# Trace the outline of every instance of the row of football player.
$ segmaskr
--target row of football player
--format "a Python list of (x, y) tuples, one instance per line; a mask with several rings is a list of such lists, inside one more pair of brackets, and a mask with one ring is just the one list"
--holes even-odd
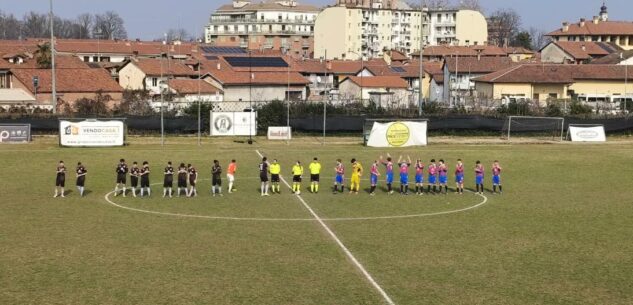
[[(400, 156), (397, 162), (393, 162), (391, 156), (387, 155), (386, 161), (382, 156), (372, 164), (370, 171), (370, 194), (374, 196), (380, 175), (379, 164), (384, 165), (386, 170), (385, 179), (388, 193), (393, 195), (394, 165), (398, 166), (400, 177), (400, 193), (405, 195), (409, 194), (409, 169), (412, 165), (410, 157), (405, 160)], [(140, 168), (135, 161), (130, 169), (122, 158), (116, 168), (116, 185), (113, 192), (115, 197), (119, 194), (126, 196), (127, 175), (130, 175), (132, 193), (135, 198), (140, 179), (140, 196), (151, 195), (151, 191), (149, 179), (150, 169), (146, 160)], [(178, 176), (176, 196), (180, 196), (183, 192), (189, 197), (198, 195), (196, 188), (198, 176), (198, 171), (190, 164), (181, 163), (176, 172), (170, 160), (164, 170), (163, 197), (172, 197), (174, 174)], [(271, 185), (273, 193), (281, 193), (280, 183), (281, 166), (276, 159), (269, 163), (265, 156), (259, 166), (261, 185), (261, 196), (268, 196)], [(438, 164), (433, 158), (427, 168), (427, 193), (434, 194), (438, 192), (446, 194), (448, 190), (448, 168), (444, 160), (439, 160)], [(363, 174), (363, 166), (355, 159), (351, 159), (352, 171), (350, 182), (350, 193), (358, 194), (360, 187), (360, 178)], [(317, 157), (309, 164), (310, 178), (310, 191), (318, 194), (319, 188), (321, 166)], [(222, 168), (218, 160), (214, 160), (212, 168), (212, 194), (222, 196), (221, 178)], [(425, 166), (420, 158), (415, 163), (415, 194), (424, 194), (424, 172)], [(335, 173), (334, 193), (344, 192), (345, 168), (342, 162), (339, 158), (334, 169)], [(293, 193), (300, 194), (302, 178), (304, 171), (301, 161), (297, 161), (292, 168), (293, 183), (292, 188)], [(66, 169), (64, 163), (60, 160), (57, 170), (55, 198), (60, 194), (64, 197), (65, 175)], [(457, 194), (463, 194), (464, 182), (464, 165), (459, 158), (455, 167), (455, 176), (456, 190)], [(492, 168), (493, 193), (502, 192), (501, 177), (501, 167), (498, 161), (494, 161)], [(84, 165), (79, 162), (76, 169), (77, 180), (76, 184), (81, 196), (83, 196), (87, 171)], [(475, 166), (475, 176), (476, 192), (483, 193), (484, 167), (478, 160)], [(237, 165), (236, 161), (232, 160), (227, 169), (227, 178), (229, 182), (228, 193), (234, 191), (233, 187)]]
[[(116, 184), (113, 193), (115, 197), (121, 194), (124, 198), (126, 195), (127, 176), (129, 175), (132, 195), (137, 198), (137, 188), (140, 192), (139, 196), (151, 196), (150, 179), (150, 169), (149, 164), (146, 160), (140, 167), (137, 162), (134, 161), (130, 169), (124, 159), (121, 159), (115, 170), (116, 174)], [(167, 196), (172, 197), (173, 193), (174, 175), (177, 175), (177, 189), (176, 196), (180, 196), (183, 192), (188, 197), (198, 196), (196, 187), (198, 178), (198, 172), (195, 167), (190, 164), (181, 163), (177, 169), (174, 168), (170, 160), (164, 170), (163, 191), (163, 197)], [(56, 187), (54, 197), (65, 197), (65, 190), (66, 168), (64, 162), (60, 161), (57, 167), (56, 174)], [(214, 196), (217, 195), (222, 196), (221, 180), (222, 168), (217, 160), (214, 160), (212, 170), (212, 192)], [(84, 195), (85, 186), (87, 171), (86, 167), (79, 161), (76, 168), (76, 185), (81, 197)], [(229, 181), (229, 185), (228, 192), (230, 193), (234, 190), (233, 185), (235, 172), (237, 168), (236, 160), (232, 160), (227, 169), (227, 177)]]
[[(416, 160), (414, 166), (409, 155), (405, 160), (401, 155), (395, 163), (391, 156), (387, 155), (386, 159), (382, 156), (371, 165), (370, 172), (370, 195), (374, 195), (381, 175), (379, 168), (382, 164), (385, 168), (385, 180), (388, 194), (393, 194), (394, 170), (394, 165), (397, 165), (400, 178), (400, 194), (409, 195), (409, 170), (413, 164), (415, 171), (415, 193), (420, 195), (424, 194), (425, 179), (425, 166), (421, 159)], [(427, 173), (426, 192), (430, 194), (441, 193), (448, 194), (448, 167), (443, 159), (438, 161), (432, 159), (426, 169)], [(276, 159), (269, 163), (267, 157), (263, 157), (262, 161), (259, 166), (261, 185), (261, 196), (269, 196), (268, 188), (272, 182), (272, 193), (280, 193), (280, 180), (281, 166)], [(352, 166), (349, 190), (351, 194), (358, 194), (360, 189), (360, 181), (364, 171), (363, 167), (359, 161), (353, 158), (350, 162)], [(319, 188), (321, 166), (317, 157), (308, 166), (310, 174), (310, 191), (318, 194)], [(341, 159), (337, 159), (335, 169), (335, 178), (333, 191), (334, 195), (345, 190), (345, 167)], [(292, 166), (292, 193), (300, 194), (304, 169), (300, 160)], [(458, 159), (455, 168), (456, 193), (463, 194), (464, 188), (464, 176), (465, 168), (462, 160)], [(484, 166), (480, 161), (476, 161), (474, 168), (475, 175), (476, 193), (484, 194)], [(502, 168), (496, 159), (492, 166), (492, 175), (493, 193), (502, 192), (501, 177)], [(270, 183), (268, 177), (270, 173)]]

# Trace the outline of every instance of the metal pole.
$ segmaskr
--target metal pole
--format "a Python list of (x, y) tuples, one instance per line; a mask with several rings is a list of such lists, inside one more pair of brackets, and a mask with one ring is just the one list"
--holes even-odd
[[(289, 115), (290, 117), (290, 65), (288, 65), (287, 74), (287, 80), (288, 84), (287, 85), (287, 98), (286, 102), (287, 110), (287, 130), (289, 136), (290, 134), (290, 123), (289, 125), (290, 120)], [(286, 141), (288, 145), (289, 143), (289, 137), (287, 137)]]
[(324, 55), (324, 56), (326, 63), (326, 72), (325, 77), (326, 79), (324, 83), (323, 106), (323, 138), (322, 145), (325, 145), (326, 131), (326, 104), (328, 91), (327, 88), (327, 50), (325, 50)]
[(53, 0), (49, 0), (50, 8), (50, 24), (51, 40), (50, 44), (51, 48), (51, 67), (52, 79), (51, 77), (52, 85), (52, 95), (53, 109), (53, 113), (57, 113), (57, 99), (56, 84), (55, 61), (55, 51), (54, 28), (54, 23), (53, 4)]
[(361, 104), (363, 104), (364, 106), (363, 100), (364, 96), (363, 95), (363, 86), (364, 62), (364, 58), (361, 54), (361, 71), (360, 84), (361, 100)]
[[(164, 73), (163, 69), (164, 61), (164, 57), (162, 53), (161, 55), (160, 63), (161, 71), (160, 80), (159, 84), (159, 88), (161, 100), (160, 110), (161, 130), (161, 146), (165, 145), (164, 144), (164, 95), (162, 83), (163, 83)], [(165, 42), (166, 40), (166, 33), (165, 35)]]
[(626, 63), (624, 64), (625, 70), (625, 74), (624, 99), (624, 106), (623, 113), (626, 113), (627, 109), (627, 104), (628, 100), (627, 95), (628, 77), (628, 64)]
[(252, 104), (252, 83), (253, 79), (252, 68), (251, 52), (250, 48), (248, 52), (249, 56), (249, 112), (250, 110), (249, 117), (249, 136), (248, 145), (252, 145), (253, 141), (252, 140), (252, 118), (253, 120), (252, 111), (253, 111)]
[(198, 60), (198, 146), (201, 146), (201, 80), (201, 69), (200, 60)]
[(419, 69), (419, 96), (418, 115), (422, 117), (423, 109), (423, 74), (424, 76), (423, 66), (424, 32), (424, 17), (425, 15), (423, 11), (424, 4), (423, 6), (424, 1), (422, 0), (420, 2), (420, 43), (419, 50), (420, 48)]

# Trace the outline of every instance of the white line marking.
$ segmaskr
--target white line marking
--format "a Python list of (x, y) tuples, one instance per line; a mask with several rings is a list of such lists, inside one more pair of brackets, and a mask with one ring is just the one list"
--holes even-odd
[[(359, 261), (355, 257), (350, 251), (320, 217), (314, 211), (300, 195), (295, 195), (303, 205), (317, 221), (330, 236), (338, 245), (357, 268), (365, 277), (370, 283), (380, 294), (388, 305), (395, 305), (394, 302), (384, 290), (373, 278)], [(281, 176), (281, 181), (289, 188), (291, 189), (291, 187), (285, 179)], [(256, 153), (261, 157), (264, 156), (256, 149)]]
[[(218, 220), (256, 221), (268, 221), (277, 222), (288, 221), (295, 222), (304, 221), (309, 222), (317, 220), (313, 218), (266, 218), (219, 216), (188, 214), (184, 214), (147, 210), (125, 206), (118, 204), (110, 199), (110, 197), (114, 192), (112, 191), (105, 194), (104, 199), (110, 204), (116, 207), (132, 211), (151, 214), (187, 218), (194, 218)], [(350, 217), (328, 218), (320, 218), (324, 221), (361, 221), (384, 220), (399, 219), (418, 218), (445, 215), (459, 213), (475, 209), (480, 207), (486, 204), (488, 200), (487, 196), (468, 191), (483, 198), (483, 201), (475, 205), (461, 209), (437, 212), (405, 215), (378, 216), (368, 217)], [(259, 177), (242, 177), (239, 179), (259, 179)], [(162, 183), (155, 183), (151, 185), (162, 185)], [(208, 179), (200, 179), (203, 180), (210, 180)]]

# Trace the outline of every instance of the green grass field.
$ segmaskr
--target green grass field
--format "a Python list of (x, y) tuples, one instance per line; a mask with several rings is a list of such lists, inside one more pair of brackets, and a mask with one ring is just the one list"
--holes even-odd
[[(436, 145), (415, 149), (371, 149), (356, 145), (329, 145), (259, 142), (252, 146), (208, 138), (200, 148), (190, 139), (169, 139), (165, 148), (155, 144), (156, 139), (132, 138), (130, 146), (123, 148), (89, 149), (58, 148), (54, 139), (39, 138), (32, 144), (0, 146), (0, 157), (4, 166), (0, 199), (0, 304), (387, 304), (383, 297), (297, 197), (284, 186), (282, 195), (260, 198), (256, 149), (267, 156), (281, 160), (283, 173), (289, 178), (291, 164), (298, 159), (308, 163), (315, 155), (323, 161), (324, 172), (320, 194), (307, 193), (308, 182), (304, 182), (303, 199), (396, 304), (633, 304), (633, 189), (633, 148), (630, 143), (599, 145), (543, 144), (523, 145)], [(376, 197), (330, 194), (334, 159), (343, 158), (348, 169), (351, 157), (361, 160), (366, 170), (374, 159), (387, 152), (431, 159), (446, 158), (451, 172), (457, 158), (463, 158), (467, 166), (466, 187), (474, 188), (472, 165), (480, 159), (487, 167), (486, 188), (490, 189), (490, 163), (499, 158), (504, 168), (504, 192), (502, 196), (466, 194), (462, 196), (388, 196), (381, 189)], [(224, 168), (231, 157), (238, 159), (237, 193), (211, 198), (209, 180), (199, 182), (199, 198), (162, 198), (161, 172), (166, 161), (194, 163), (204, 179), (210, 178), (211, 159), (220, 159)], [(149, 161), (152, 168), (153, 198), (107, 197), (115, 204), (137, 210), (125, 209), (109, 203), (105, 197), (114, 187), (114, 167), (120, 157), (130, 161)], [(78, 160), (88, 166), (87, 196), (79, 199), (71, 172), (67, 179), (68, 198), (53, 198), (55, 165), (63, 159), (71, 171)], [(417, 215), (400, 218), (379, 217)], [(155, 215), (140, 210), (164, 213)]]

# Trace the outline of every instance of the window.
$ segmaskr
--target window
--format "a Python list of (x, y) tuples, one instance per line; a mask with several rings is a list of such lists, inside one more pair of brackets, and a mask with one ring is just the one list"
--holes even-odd
[(154, 78), (156, 77), (152, 78), (152, 85), (153, 87), (157, 87), (158, 85), (158, 78)]
[(633, 36), (628, 36), (628, 44), (629, 46), (633, 46)]
[(90, 57), (88, 56), (84, 56), (83, 59), (84, 62), (89, 62), (90, 61)]
[(556, 93), (550, 93), (549, 92), (548, 97), (554, 99), (558, 98), (558, 94)]
[(99, 61), (97, 56), (93, 56), (93, 62), (98, 62)]

